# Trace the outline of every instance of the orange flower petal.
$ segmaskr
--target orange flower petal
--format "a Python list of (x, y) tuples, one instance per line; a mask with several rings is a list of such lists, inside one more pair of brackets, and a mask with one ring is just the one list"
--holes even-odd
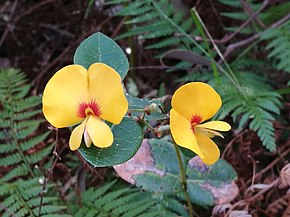
[(86, 130), (88, 133), (90, 138), (95, 146), (101, 148), (105, 148), (111, 146), (113, 142), (113, 134), (109, 126), (99, 118), (95, 116), (90, 116), (88, 119), (86, 126)]
[(204, 83), (200, 82), (191, 82), (180, 87), (174, 94), (172, 98), (172, 108), (180, 114), (190, 121), (193, 115), (201, 117), (201, 122), (206, 120), (210, 118), (218, 111), (222, 104), (221, 98), (217, 92), (210, 86)]
[(79, 65), (70, 65), (63, 68), (56, 72), (54, 76), (49, 80), (44, 90), (42, 101), (43, 105), (43, 112), (46, 119), (55, 127), (60, 128), (69, 126), (73, 125), (82, 121), (83, 119), (77, 116), (78, 109), (79, 103), (83, 101), (87, 101), (88, 97), (88, 93), (87, 88), (88, 87), (87, 70), (83, 67)]
[(202, 153), (203, 153), (203, 157), (202, 157), (199, 155), (204, 163), (209, 165), (213, 164), (218, 160), (220, 155), (220, 151), (216, 144), (209, 138), (201, 134), (197, 133), (194, 135), (196, 136), (197, 142), (200, 148)]
[(96, 100), (101, 109), (101, 113), (100, 117), (103, 119), (115, 124), (119, 124), (128, 110), (128, 103), (124, 93), (121, 81), (120, 75), (112, 68), (102, 63), (96, 63), (91, 65), (88, 71), (89, 81), (89, 97)]
[(175, 142), (180, 146), (191, 150), (201, 157), (202, 158), (204, 157), (203, 153), (197, 142), (196, 138), (191, 128), (191, 125), (189, 121), (179, 114), (173, 109), (171, 109), (170, 112), (170, 127), (172, 136)]

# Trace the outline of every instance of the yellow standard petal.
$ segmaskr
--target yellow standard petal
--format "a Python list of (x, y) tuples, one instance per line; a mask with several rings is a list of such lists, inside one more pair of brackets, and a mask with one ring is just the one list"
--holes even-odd
[(45, 117), (52, 126), (59, 128), (65, 127), (79, 123), (83, 119), (77, 116), (78, 108), (80, 102), (88, 101), (88, 85), (87, 70), (83, 67), (79, 65), (70, 65), (63, 68), (56, 72), (54, 76), (49, 80), (44, 90), (43, 95), (42, 101), (43, 105), (43, 112)]
[(88, 134), (94, 145), (100, 148), (105, 148), (111, 146), (113, 142), (113, 134), (109, 126), (105, 123), (99, 118), (95, 116), (90, 116), (87, 122), (86, 126), (86, 130)]
[(210, 86), (204, 83), (200, 82), (191, 82), (180, 87), (174, 94), (172, 98), (172, 108), (180, 114), (190, 121), (193, 115), (201, 117), (201, 122), (202, 122), (210, 118), (218, 111), (222, 104), (221, 98), (217, 92)]
[(80, 125), (73, 129), (72, 133), (70, 137), (69, 144), (70, 149), (74, 151), (75, 150), (79, 148), (82, 140), (82, 138), (84, 131), (86, 125), (87, 119), (83, 121)]
[(196, 127), (206, 128), (208, 129), (222, 131), (228, 131), (232, 128), (231, 127), (227, 122), (219, 121), (209, 121), (209, 122), (201, 124), (196, 125)]
[(96, 100), (96, 101), (100, 107), (101, 113), (100, 117), (103, 119), (115, 124), (119, 124), (128, 110), (128, 102), (124, 94), (120, 75), (112, 68), (102, 63), (96, 63), (91, 65), (88, 71), (89, 81), (89, 97)]
[(170, 127), (172, 136), (175, 142), (180, 146), (191, 150), (194, 152), (202, 158), (204, 157), (203, 153), (197, 142), (196, 138), (191, 128), (191, 125), (189, 121), (179, 114), (173, 109), (171, 109), (170, 112)]
[(203, 135), (197, 133), (195, 134), (196, 136), (197, 142), (203, 154), (203, 158), (199, 155), (204, 163), (209, 165), (213, 164), (218, 160), (220, 155), (220, 151), (216, 144), (209, 138)]

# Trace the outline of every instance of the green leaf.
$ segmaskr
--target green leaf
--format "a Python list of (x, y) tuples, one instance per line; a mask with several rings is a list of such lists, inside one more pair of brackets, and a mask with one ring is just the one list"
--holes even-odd
[[(231, 184), (237, 177), (235, 170), (224, 160), (220, 159), (214, 164), (209, 166), (204, 164), (199, 157), (193, 157), (188, 163), (186, 169), (187, 181), (187, 185), (190, 197), (193, 203), (196, 203), (200, 205), (214, 205), (214, 198), (217, 198), (219, 200), (225, 200), (229, 198), (237, 196), (233, 193), (238, 193), (236, 186)], [(220, 195), (217, 191), (222, 192)], [(218, 197), (214, 194), (217, 193)]]
[(115, 69), (120, 75), (124, 79), (129, 69), (129, 64), (125, 54), (118, 44), (113, 40), (107, 36), (99, 32), (97, 32), (84, 40), (79, 46), (76, 50), (74, 57), (74, 63), (79, 64), (83, 66), (88, 69), (93, 63), (100, 62), (106, 64), (111, 67)]
[[(133, 162), (136, 155), (138, 159), (139, 151), (132, 159), (124, 164), (124, 169), (129, 167), (132, 174), (134, 175), (127, 174), (127, 177), (132, 177), (138, 187), (139, 186), (148, 191), (155, 192), (160, 192), (170, 194), (175, 194), (182, 192), (182, 188), (180, 178), (180, 172), (176, 155), (173, 144), (165, 139), (150, 139), (146, 145), (142, 145), (140, 149), (146, 149), (147, 145), (151, 155), (143, 153), (140, 161), (140, 158)], [(204, 206), (212, 205), (218, 200), (229, 202), (238, 194), (238, 188), (233, 182), (237, 176), (233, 168), (224, 160), (220, 159), (214, 164), (209, 166), (204, 164), (199, 157), (195, 157), (187, 161), (185, 156), (182, 154), (183, 164), (187, 164), (186, 169), (187, 185), (189, 194), (192, 202)], [(116, 171), (122, 172), (122, 168), (118, 167)], [(136, 169), (136, 173), (133, 172), (134, 165)], [(128, 165), (131, 161), (132, 165)], [(121, 176), (122, 178), (122, 174), (118, 173)], [(141, 165), (135, 165), (139, 163)]]
[(143, 137), (143, 132), (139, 124), (134, 121), (130, 118), (124, 118), (120, 124), (112, 126), (112, 130), (114, 137), (114, 141), (112, 145), (108, 148), (98, 148), (93, 145), (88, 149), (83, 143), (78, 150), (85, 160), (92, 164), (93, 166), (98, 167), (104, 167), (111, 166), (122, 163), (132, 158), (139, 148), (141, 144)]

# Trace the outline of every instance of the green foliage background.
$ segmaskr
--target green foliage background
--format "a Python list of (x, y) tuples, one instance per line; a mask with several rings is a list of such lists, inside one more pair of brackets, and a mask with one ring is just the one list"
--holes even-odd
[[(215, 118), (222, 119), (229, 115), (231, 116), (240, 129), (248, 127), (253, 130), (256, 131), (266, 149), (270, 151), (275, 151), (276, 147), (275, 138), (275, 131), (273, 127), (273, 122), (280, 113), (281, 103), (281, 95), (274, 91), (270, 83), (267, 71), (283, 70), (289, 73), (289, 21), (275, 29), (271, 28), (263, 31), (259, 26), (251, 26), (252, 28), (242, 28), (240, 32), (243, 34), (248, 34), (259, 33), (257, 39), (268, 41), (263, 45), (255, 45), (260, 49), (266, 49), (270, 51), (268, 57), (270, 61), (262, 64), (261, 61), (250, 56), (250, 51), (255, 44), (251, 45), (232, 61), (230, 63), (224, 62), (219, 66), (213, 58), (224, 58), (218, 54), (219, 51), (205, 40), (198, 42), (194, 38), (205, 38), (205, 27), (201, 20), (198, 20), (192, 9), (185, 10), (177, 10), (169, 0), (164, 0), (154, 1), (148, 0), (144, 1), (116, 0), (107, 2), (110, 4), (123, 4), (122, 9), (115, 14), (118, 16), (125, 16), (127, 19), (126, 23), (130, 29), (115, 39), (119, 39), (137, 36), (139, 40), (148, 41), (146, 49), (158, 49), (158, 53), (157, 58), (162, 57), (166, 52), (178, 49), (186, 50), (192, 52), (193, 59), (198, 54), (203, 55), (212, 64), (210, 68), (200, 69), (193, 67), (196, 63), (202, 64), (201, 60), (188, 61), (186, 57), (180, 57), (181, 61), (172, 67), (169, 71), (183, 68), (189, 72), (177, 82), (197, 81), (202, 81), (209, 82), (220, 93), (223, 100), (223, 106)], [(220, 0), (220, 3), (235, 8), (232, 12), (221, 12), (221, 15), (228, 17), (234, 20), (245, 21), (248, 19), (249, 15), (243, 10), (240, 2), (233, 0)], [(263, 21), (270, 23), (287, 14), (289, 10), (289, 3), (284, 3), (278, 7), (274, 7), (259, 15)], [(263, 4), (252, 1), (248, 1), (249, 5), (253, 11), (258, 10)], [(224, 29), (230, 32), (237, 31), (238, 26), (231, 26)], [(276, 18), (269, 15), (278, 11), (280, 15)], [(151, 39), (156, 39), (152, 42), (151, 43)]]

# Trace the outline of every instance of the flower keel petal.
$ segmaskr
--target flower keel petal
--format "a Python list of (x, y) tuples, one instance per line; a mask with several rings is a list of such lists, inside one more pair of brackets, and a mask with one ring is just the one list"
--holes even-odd
[(204, 157), (203, 153), (198, 144), (195, 136), (191, 128), (191, 125), (189, 121), (179, 114), (173, 109), (171, 109), (170, 112), (170, 127), (172, 136), (176, 143), (180, 146), (191, 150), (194, 152), (202, 158)]
[(109, 126), (99, 118), (95, 116), (90, 116), (87, 122), (86, 126), (86, 130), (88, 133), (92, 141), (95, 146), (101, 148), (105, 148), (111, 146), (113, 142), (113, 134)]
[(92, 141), (86, 129), (84, 132), (84, 137), (85, 143), (88, 148), (91, 146)]

